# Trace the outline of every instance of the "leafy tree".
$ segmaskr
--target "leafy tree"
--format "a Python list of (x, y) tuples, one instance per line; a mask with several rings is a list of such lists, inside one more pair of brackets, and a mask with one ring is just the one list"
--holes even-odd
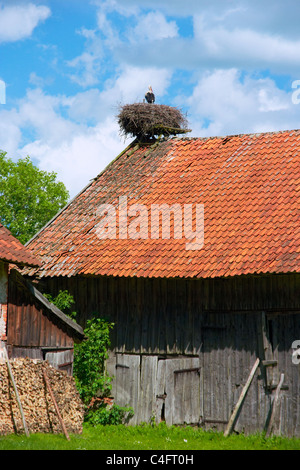
[(6, 152), (0, 151), (0, 222), (10, 230), (12, 234), (24, 244), (54, 216), (67, 202), (69, 198), (69, 194), (63, 183), (56, 180), (57, 174), (53, 172), (42, 171), (32, 163), (29, 156), (14, 162), (6, 156)]

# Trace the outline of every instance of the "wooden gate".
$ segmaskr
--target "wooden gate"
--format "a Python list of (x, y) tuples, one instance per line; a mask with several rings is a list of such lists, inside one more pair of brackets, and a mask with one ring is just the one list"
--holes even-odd
[(201, 419), (201, 412), (203, 400), (202, 394), (200, 361), (199, 357), (183, 358), (161, 358), (157, 356), (135, 355), (117, 354), (111, 355), (107, 363), (107, 370), (109, 375), (114, 376), (112, 391), (115, 402), (121, 406), (131, 406), (134, 410), (134, 415), (130, 424), (137, 424), (153, 420), (157, 423), (164, 420), (168, 425), (175, 424), (198, 424)]

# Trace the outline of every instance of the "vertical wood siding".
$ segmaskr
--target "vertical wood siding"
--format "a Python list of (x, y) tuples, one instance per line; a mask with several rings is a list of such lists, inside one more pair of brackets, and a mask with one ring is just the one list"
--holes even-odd
[[(114, 391), (116, 401), (121, 404), (133, 406), (135, 413), (132, 423), (163, 419), (170, 423), (186, 422), (224, 430), (256, 358), (260, 357), (261, 363), (247, 394), (234, 428), (237, 431), (251, 432), (262, 431), (267, 428), (275, 391), (281, 373), (285, 374), (284, 386), (280, 393), (280, 415), (277, 421), (283, 434), (300, 436), (299, 400), (300, 392), (300, 365), (292, 364), (292, 341), (300, 340), (300, 274), (284, 274), (279, 275), (258, 275), (219, 279), (202, 279), (198, 280), (174, 279), (115, 278), (109, 277), (44, 279), (40, 288), (46, 292), (57, 293), (59, 289), (67, 289), (74, 296), (80, 321), (83, 327), (87, 319), (95, 315), (115, 322), (112, 338), (112, 353), (108, 363), (108, 371), (115, 376)], [(272, 366), (262, 365), (265, 360), (272, 361)]]

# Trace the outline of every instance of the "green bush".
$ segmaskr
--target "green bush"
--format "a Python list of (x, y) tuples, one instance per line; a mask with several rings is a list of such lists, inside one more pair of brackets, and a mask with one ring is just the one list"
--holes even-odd
[(87, 340), (74, 345), (74, 374), (78, 390), (85, 405), (88, 405), (94, 397), (103, 397), (108, 396), (111, 388), (111, 378), (105, 374), (105, 361), (108, 356), (108, 348), (110, 345), (109, 333), (113, 326), (113, 324), (99, 318), (95, 318), (87, 321), (87, 326), (84, 332)]
[[(105, 400), (100, 400), (110, 395), (112, 378), (107, 375), (105, 369), (105, 362), (108, 356), (108, 349), (110, 346), (110, 332), (114, 324), (103, 319), (97, 318), (88, 320), (84, 332), (87, 339), (78, 344), (74, 344), (74, 356), (73, 373), (76, 385), (86, 410), (85, 417), (85, 421), (93, 425), (116, 424), (121, 424), (127, 422), (133, 415), (133, 409), (126, 407), (121, 407), (115, 404), (108, 406)], [(73, 296), (67, 291), (60, 291), (56, 297), (46, 294), (47, 299), (75, 321), (77, 313), (72, 311), (72, 306), (75, 302)]]
[(50, 294), (43, 294), (46, 298), (63, 312), (67, 315), (74, 321), (76, 321), (76, 315), (77, 313), (71, 310), (72, 305), (76, 304), (73, 297), (67, 290), (63, 290), (65, 291), (60, 290), (58, 296), (54, 297)]
[(85, 416), (85, 422), (86, 422), (94, 426), (101, 425), (115, 425), (124, 424), (128, 422), (134, 413), (132, 407), (121, 407), (118, 405), (114, 404), (110, 407), (103, 403), (96, 409), (88, 410)]

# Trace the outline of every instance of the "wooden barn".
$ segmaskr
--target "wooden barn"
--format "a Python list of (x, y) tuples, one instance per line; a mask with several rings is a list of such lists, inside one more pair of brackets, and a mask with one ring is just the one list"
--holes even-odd
[(81, 341), (84, 337), (82, 327), (71, 320), (43, 296), (29, 281), (25, 279), (19, 271), (26, 266), (37, 267), (41, 265), (40, 261), (9, 232), (4, 226), (0, 224), (0, 332), (1, 348), (6, 347), (9, 358), (27, 357), (33, 359), (47, 360), (52, 365), (60, 370), (66, 370), (68, 374), (72, 376), (73, 364), (73, 355), (74, 341)]
[(113, 395), (116, 403), (134, 407), (133, 423), (165, 420), (167, 424), (188, 424), (225, 430), (229, 423), (236, 432), (254, 433), (258, 431), (279, 432), (288, 436), (300, 436), (300, 367), (295, 348), (300, 339), (300, 130), (206, 138), (175, 137), (142, 142), (136, 140), (127, 148), (28, 243), (27, 247), (42, 260), (42, 268), (26, 268), (27, 275), (36, 279), (42, 292), (57, 293), (59, 289), (68, 289), (75, 299), (81, 326), (92, 316), (104, 317), (114, 322), (111, 351), (107, 366), (109, 374), (114, 376)]

